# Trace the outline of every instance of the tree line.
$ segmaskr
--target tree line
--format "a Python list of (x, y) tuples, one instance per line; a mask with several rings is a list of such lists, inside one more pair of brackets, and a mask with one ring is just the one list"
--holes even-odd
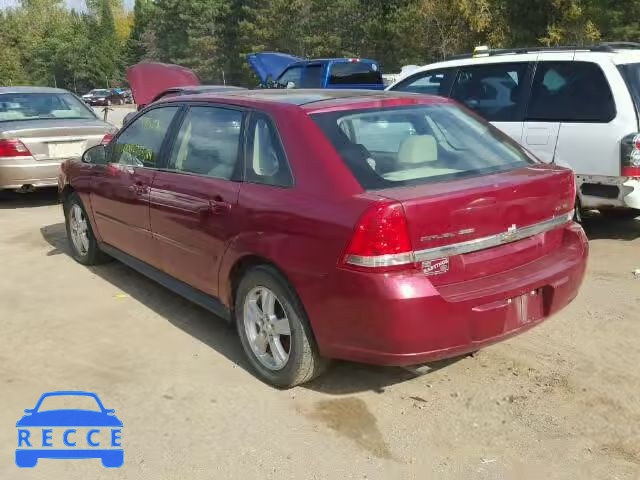
[(0, 11), (0, 85), (31, 84), (57, 86), (81, 92), (91, 88), (123, 84), (126, 66), (142, 61), (159, 61), (184, 65), (194, 69), (205, 83), (229, 83), (251, 87), (257, 83), (246, 62), (246, 54), (258, 51), (281, 51), (304, 57), (363, 57), (377, 59), (385, 72), (396, 72), (405, 64), (422, 64), (443, 59), (455, 53), (468, 52), (478, 45), (488, 45), (493, 48), (544, 45), (586, 45), (606, 41), (640, 41), (640, 23), (634, 17), (640, 6), (640, 0), (136, 0), (132, 11), (126, 11), (121, 0), (86, 0), (87, 8), (81, 12), (65, 9), (63, 0), (22, 0), (18, 6)]

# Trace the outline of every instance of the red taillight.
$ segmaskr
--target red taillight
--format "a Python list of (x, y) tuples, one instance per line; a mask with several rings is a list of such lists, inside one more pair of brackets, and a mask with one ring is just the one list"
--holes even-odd
[(20, 140), (14, 139), (0, 139), (0, 157), (22, 157), (31, 156), (31, 152), (29, 150)]
[(640, 134), (634, 133), (623, 138), (621, 142), (621, 175), (628, 177), (640, 177)]
[(108, 145), (110, 142), (114, 137), (114, 135), (112, 134), (106, 134), (103, 138), (101, 142), (102, 145)]
[(381, 203), (370, 207), (359, 220), (344, 256), (344, 264), (357, 267), (385, 269), (412, 264), (414, 259), (406, 216), (402, 207), (399, 203)]

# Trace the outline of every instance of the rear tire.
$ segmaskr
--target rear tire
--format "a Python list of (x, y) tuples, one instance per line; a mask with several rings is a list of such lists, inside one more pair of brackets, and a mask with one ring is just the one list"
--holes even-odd
[(77, 193), (73, 192), (67, 197), (64, 207), (66, 230), (72, 256), (75, 260), (84, 265), (97, 265), (112, 260), (109, 256), (100, 250), (85, 209), (80, 198)]
[[(277, 270), (269, 266), (263, 265), (250, 269), (242, 278), (235, 294), (235, 314), (236, 324), (243, 348), (252, 366), (262, 380), (277, 387), (288, 388), (307, 382), (321, 374), (327, 367), (328, 361), (320, 356), (309, 322), (300, 301), (289, 284)], [(282, 327), (282, 322), (287, 322), (288, 326)]]

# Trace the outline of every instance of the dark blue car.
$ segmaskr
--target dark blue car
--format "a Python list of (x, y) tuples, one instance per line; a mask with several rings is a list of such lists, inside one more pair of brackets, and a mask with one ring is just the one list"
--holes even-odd
[(356, 58), (304, 59), (283, 53), (271, 52), (248, 54), (249, 63), (260, 79), (262, 86), (268, 88), (320, 88), (343, 89), (365, 89), (380, 90), (384, 89), (382, 74), (378, 63), (373, 60)]
[[(104, 467), (121, 467), (125, 458), (120, 444), (122, 423), (114, 414), (114, 410), (105, 408), (96, 393), (77, 391), (57, 391), (43, 394), (33, 409), (25, 409), (26, 414), (15, 424), (18, 428), (18, 447), (16, 451), (16, 464), (20, 467), (35, 467), (39, 458), (67, 459), (100, 458)], [(52, 402), (59, 404), (63, 401), (74, 403), (84, 403), (83, 408), (61, 408), (51, 409)], [(85, 435), (76, 429), (90, 427)], [(57, 433), (61, 433), (60, 438), (54, 438), (54, 427)]]

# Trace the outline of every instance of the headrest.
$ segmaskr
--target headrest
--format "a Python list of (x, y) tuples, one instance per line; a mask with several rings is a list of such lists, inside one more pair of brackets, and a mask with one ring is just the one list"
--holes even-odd
[(431, 135), (413, 135), (406, 138), (401, 145), (398, 154), (398, 162), (404, 164), (419, 164), (429, 162), (434, 162), (438, 160), (438, 147), (436, 139)]

